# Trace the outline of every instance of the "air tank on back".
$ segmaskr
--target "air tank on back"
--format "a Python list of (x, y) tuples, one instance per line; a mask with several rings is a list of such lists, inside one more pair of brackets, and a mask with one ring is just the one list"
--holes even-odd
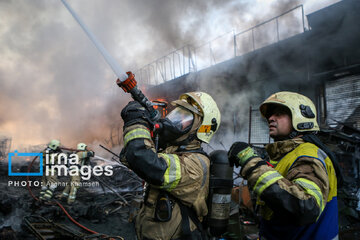
[(219, 237), (227, 231), (227, 227), (230, 213), (231, 192), (233, 185), (233, 167), (230, 167), (227, 155), (227, 151), (221, 150), (214, 150), (210, 155), (210, 188), (208, 201), (209, 211), (207, 219), (207, 223), (210, 229), (211, 236)]

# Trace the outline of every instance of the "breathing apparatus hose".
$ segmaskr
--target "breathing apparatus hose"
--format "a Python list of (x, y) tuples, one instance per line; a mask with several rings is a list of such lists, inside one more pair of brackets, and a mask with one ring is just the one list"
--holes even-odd
[[(55, 200), (53, 200), (48, 203), (45, 204), (50, 205), (56, 205), (60, 207), (60, 208), (65, 214), (74, 224), (90, 233), (95, 234), (99, 234), (99, 233), (88, 228), (84, 226), (78, 222), (74, 219), (72, 217), (66, 210), (62, 204)], [(30, 194), (33, 199), (37, 201), (40, 201), (33, 193), (31, 190), (29, 183), (29, 176), (27, 176), (27, 187)], [(37, 158), (39, 156), (35, 156), (37, 157), (34, 157), (28, 168), (28, 173), (29, 173), (33, 164)], [(123, 240), (124, 240), (124, 238), (117, 236), (116, 238)], [(108, 239), (116, 239), (112, 237)], [(106, 237), (105, 233), (104, 235), (103, 233), (102, 235)]]

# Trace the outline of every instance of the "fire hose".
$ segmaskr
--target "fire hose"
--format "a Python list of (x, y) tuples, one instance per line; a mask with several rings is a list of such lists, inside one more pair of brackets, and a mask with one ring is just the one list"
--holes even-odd
[[(60, 208), (71, 221), (79, 227), (93, 234), (99, 234), (101, 233), (99, 233), (88, 228), (84, 226), (78, 222), (74, 219), (72, 217), (66, 210), (62, 204), (55, 200), (53, 200), (45, 204), (52, 205), (56, 205), (60, 207)], [(29, 176), (27, 176), (27, 187), (30, 194), (35, 201), (40, 201), (33, 193), (30, 187), (29, 182)], [(28, 173), (29, 173), (33, 164), (37, 158), (39, 156), (35, 156), (37, 157), (34, 157), (28, 168)], [(115, 238), (113, 237), (108, 237), (104, 234), (100, 234), (104, 237), (107, 238), (111, 240), (115, 240)], [(117, 235), (116, 239), (117, 238), (123, 240), (125, 239)]]
[[(160, 117), (159, 112), (153, 107), (153, 103), (147, 98), (137, 86), (137, 83), (135, 79), (135, 75), (131, 72), (124, 72), (112, 57), (106, 50), (100, 42), (90, 31), (65, 0), (61, 0), (64, 5), (72, 15), (82, 28), (96, 47), (101, 53), (106, 61), (110, 66), (118, 78), (116, 82), (118, 86), (122, 88), (125, 92), (130, 93), (133, 99), (138, 102), (148, 110), (150, 114), (150, 118), (149, 120), (155, 123)], [(85, 227), (72, 218), (71, 216), (59, 202), (54, 200), (48, 204), (54, 205), (58, 205), (64, 212), (70, 220), (78, 226), (89, 232), (94, 234), (98, 234), (98, 233)], [(41, 201), (33, 194), (29, 185), (29, 176), (27, 176), (27, 185), (30, 195), (37, 201)], [(37, 157), (35, 157), (28, 167), (28, 172), (30, 172), (31, 168)], [(161, 127), (159, 124), (153, 124), (154, 128), (154, 131)]]
[(154, 105), (160, 106), (158, 105), (166, 106), (165, 104), (159, 103), (154, 104), (147, 98), (137, 86), (137, 82), (133, 73), (129, 71), (125, 73), (120, 66), (115, 60), (109, 53), (102, 44), (97, 38), (89, 29), (76, 13), (67, 2), (66, 0), (61, 0), (63, 4), (78, 23), (83, 30), (98, 50), (102, 55), (117, 77), (116, 84), (123, 89), (126, 93), (130, 93), (133, 99), (138, 102), (146, 109), (147, 109), (150, 115), (149, 123), (153, 126), (152, 132), (154, 135), (156, 150), (157, 150), (158, 137), (158, 133), (161, 129), (161, 124), (157, 123), (161, 116), (159, 112), (154, 108)]

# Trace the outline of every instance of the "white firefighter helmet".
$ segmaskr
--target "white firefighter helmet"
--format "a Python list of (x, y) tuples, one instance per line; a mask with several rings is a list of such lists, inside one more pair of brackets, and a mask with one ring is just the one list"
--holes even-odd
[(202, 117), (202, 120), (200, 126), (197, 131), (196, 135), (198, 139), (204, 142), (209, 143), (212, 137), (218, 129), (220, 125), (221, 119), (221, 115), (216, 103), (212, 97), (208, 94), (204, 92), (188, 92), (190, 93), (185, 93), (180, 96), (178, 100), (172, 102), (173, 105), (179, 105)]
[(86, 150), (87, 146), (85, 143), (78, 143), (77, 148), (77, 150), (83, 151)]
[(48, 145), (49, 148), (53, 150), (56, 150), (60, 145), (60, 141), (55, 139), (54, 139), (50, 141)]
[(316, 118), (316, 109), (314, 103), (307, 97), (303, 95), (292, 92), (284, 91), (273, 94), (263, 102), (260, 106), (260, 111), (263, 117), (267, 119), (271, 113), (271, 108), (274, 104), (279, 105), (285, 106), (290, 110), (292, 119), (292, 125), (295, 130), (299, 132), (312, 131), (319, 131), (319, 127)]

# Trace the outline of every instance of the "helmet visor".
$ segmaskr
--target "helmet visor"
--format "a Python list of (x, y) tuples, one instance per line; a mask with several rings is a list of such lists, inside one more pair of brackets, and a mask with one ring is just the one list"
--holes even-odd
[(286, 106), (281, 104), (271, 103), (270, 103), (263, 106), (263, 113), (265, 118), (268, 119), (273, 115), (275, 114), (278, 115), (282, 115), (286, 114), (290, 116), (292, 116), (290, 109)]
[(178, 106), (165, 117), (168, 118), (178, 130), (183, 131), (192, 125), (194, 118), (193, 113), (182, 107)]

